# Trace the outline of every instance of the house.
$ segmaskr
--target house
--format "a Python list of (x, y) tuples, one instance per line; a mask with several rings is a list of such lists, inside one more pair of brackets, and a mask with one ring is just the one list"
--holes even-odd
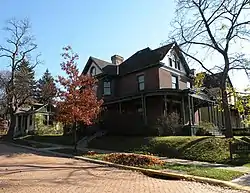
[(197, 112), (200, 107), (206, 107), (215, 102), (206, 90), (197, 92), (195, 89), (191, 89), (195, 71), (190, 69), (176, 42), (155, 49), (146, 48), (137, 52), (125, 60), (120, 55), (115, 55), (111, 57), (111, 62), (104, 61), (93, 57), (89, 58), (82, 73), (94, 76), (98, 79), (98, 84), (96, 90), (98, 97), (104, 99), (105, 115), (103, 120), (108, 128), (114, 128), (114, 130), (118, 130), (122, 128), (135, 131), (144, 126), (153, 126), (159, 117), (166, 115), (172, 112), (176, 112), (180, 115), (182, 124), (190, 127), (198, 122)]
[[(208, 108), (204, 108), (200, 109), (201, 122), (202, 121), (211, 122), (216, 125), (218, 125), (219, 128), (223, 129), (225, 124), (225, 120), (224, 113), (223, 111), (219, 110), (217, 104), (214, 104)], [(230, 109), (231, 119), (231, 123), (233, 128), (238, 128), (243, 126), (242, 120), (238, 111), (235, 107), (236, 100), (237, 100), (233, 93), (234, 92), (234, 88), (232, 83), (229, 77), (227, 78), (228, 94), (228, 101)], [(222, 72), (218, 73), (215, 73), (210, 75), (205, 73), (202, 86), (208, 89), (208, 92), (215, 98), (221, 98), (221, 95), (220, 84), (222, 76)]]
[(59, 123), (55, 123), (54, 118), (55, 111), (55, 107), (53, 105), (47, 104), (42, 104), (36, 103), (29, 106), (19, 108), (15, 114), (16, 118), (16, 124), (14, 134), (16, 136), (24, 135), (30, 133), (35, 133), (37, 130), (42, 128), (47, 129), (50, 127), (54, 127), (58, 129), (60, 129), (57, 127), (60, 127)]

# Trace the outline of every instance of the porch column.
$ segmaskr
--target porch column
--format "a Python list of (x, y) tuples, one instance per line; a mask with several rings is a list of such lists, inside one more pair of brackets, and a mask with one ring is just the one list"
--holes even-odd
[(219, 108), (218, 103), (216, 108), (217, 120), (217, 125), (220, 129), (219, 118)]
[(211, 109), (211, 116), (212, 122), (214, 125), (214, 104), (212, 102)]
[(192, 115), (191, 112), (191, 106), (190, 97), (188, 94), (188, 111), (189, 125), (191, 126)]
[(167, 96), (168, 95), (164, 94), (164, 100), (163, 98), (164, 102), (164, 108), (163, 112), (164, 116), (167, 116)]
[(201, 111), (199, 107), (198, 110), (198, 119), (200, 125), (201, 119)]
[(208, 101), (208, 108), (207, 106), (208, 110), (208, 122), (212, 121), (211, 120), (210, 109), (210, 103)]
[(14, 134), (15, 135), (19, 127), (19, 125), (17, 124), (19, 124), (18, 119), (18, 117), (20, 116), (16, 115), (16, 123), (15, 127)]
[(185, 96), (182, 96), (182, 100), (181, 104), (182, 108), (182, 113), (183, 117), (182, 115), (183, 119), (183, 124), (186, 124), (186, 118), (185, 114), (186, 116), (185, 110), (184, 97)]
[(193, 126), (195, 122), (195, 118), (194, 105), (194, 100), (192, 96), (191, 98), (191, 103), (192, 117), (192, 124)]

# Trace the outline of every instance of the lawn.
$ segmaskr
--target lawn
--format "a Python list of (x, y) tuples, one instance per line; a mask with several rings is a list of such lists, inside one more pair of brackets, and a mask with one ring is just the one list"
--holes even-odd
[[(124, 152), (146, 153), (150, 153), (161, 156), (165, 156), (171, 158), (179, 158), (192, 160), (205, 161), (219, 163), (230, 163), (229, 144), (230, 139), (228, 139), (221, 137), (199, 137), (195, 136), (191, 137), (182, 136), (160, 137), (147, 137), (149, 138), (141, 137), (132, 137), (110, 136), (105, 136), (100, 138), (95, 139), (90, 142), (89, 147), (92, 148), (110, 150)], [(239, 141), (241, 139), (234, 139), (235, 141)]]

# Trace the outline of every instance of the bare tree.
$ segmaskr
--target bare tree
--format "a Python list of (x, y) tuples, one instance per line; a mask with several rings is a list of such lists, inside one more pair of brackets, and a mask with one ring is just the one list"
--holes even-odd
[[(20, 20), (12, 19), (7, 22), (7, 27), (3, 29), (10, 35), (6, 40), (6, 45), (0, 45), (0, 58), (7, 58), (9, 62), (10, 72), (10, 78), (8, 83), (6, 86), (7, 104), (8, 108), (8, 112), (10, 116), (10, 127), (8, 131), (7, 137), (12, 138), (14, 133), (15, 124), (16, 120), (14, 115), (18, 108), (24, 105), (29, 96), (27, 96), (19, 100), (15, 94), (15, 77), (17, 70), (22, 63), (25, 62), (31, 58), (31, 52), (35, 50), (37, 46), (34, 42), (34, 37), (30, 33), (31, 26), (28, 19)], [(35, 66), (39, 63), (37, 56), (34, 65)]]
[(10, 73), (11, 75), (10, 71), (9, 71), (4, 70), (0, 71), (0, 114), (6, 116), (7, 112), (7, 97), (6, 90), (8, 83), (10, 79)]
[[(244, 70), (249, 75), (250, 65), (249, 60), (244, 53), (240, 51), (239, 47), (249, 43), (250, 37), (250, 0), (177, 0), (176, 16), (173, 22), (173, 30), (170, 35), (172, 40), (173, 39), (179, 43), (182, 52), (190, 59), (191, 59), (203, 67), (207, 73), (212, 74), (216, 71), (222, 73), (220, 85), (222, 107), (224, 111), (226, 133), (226, 137), (232, 137), (233, 135), (227, 95), (227, 83), (228, 75), (231, 70)], [(217, 56), (221, 60), (221, 64), (217, 61), (218, 63), (207, 66), (204, 61), (209, 53), (214, 55), (212, 56)]]

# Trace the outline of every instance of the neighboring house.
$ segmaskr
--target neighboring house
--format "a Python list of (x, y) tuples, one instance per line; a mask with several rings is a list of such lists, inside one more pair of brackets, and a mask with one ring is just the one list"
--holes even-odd
[[(216, 125), (221, 128), (224, 128), (225, 122), (224, 112), (218, 109), (216, 104), (214, 104), (207, 108), (202, 108), (200, 111), (201, 121), (205, 121), (214, 123)], [(222, 73), (216, 73), (212, 75), (210, 75), (206, 74), (203, 81), (203, 87), (205, 87), (214, 98), (221, 98), (220, 81), (221, 83)], [(239, 113), (236, 108), (234, 108), (235, 103), (236, 99), (233, 93), (229, 90), (234, 89), (233, 85), (229, 77), (228, 77), (227, 81), (228, 91), (228, 102), (230, 106), (231, 120), (232, 126), (233, 128), (237, 128), (242, 127), (242, 122)]]
[[(42, 126), (48, 127), (54, 125), (54, 118), (55, 108), (53, 105), (45, 104), (47, 105), (41, 104), (34, 104), (28, 107), (19, 108), (17, 112), (15, 113), (16, 117), (15, 136), (24, 135), (29, 133), (33, 133)], [(55, 126), (57, 127), (57, 123)]]
[[(176, 112), (180, 114), (183, 125), (195, 125), (199, 118), (197, 118), (197, 112), (199, 108), (214, 102), (208, 92), (196, 91), (191, 89), (194, 76), (194, 70), (190, 70), (188, 65), (178, 47), (174, 42), (156, 49), (146, 48), (137, 52), (124, 61), (123, 57), (116, 55), (111, 57), (111, 63), (92, 57), (90, 57), (83, 71), (83, 74), (88, 74), (96, 77), (99, 81), (96, 89), (98, 97), (104, 100), (105, 113), (111, 115), (104, 118), (104, 122), (109, 122), (111, 127), (117, 127), (116, 129), (133, 125), (137, 128), (140, 125), (155, 125), (158, 118), (172, 112)], [(115, 117), (119, 114), (128, 116), (123, 122)]]

